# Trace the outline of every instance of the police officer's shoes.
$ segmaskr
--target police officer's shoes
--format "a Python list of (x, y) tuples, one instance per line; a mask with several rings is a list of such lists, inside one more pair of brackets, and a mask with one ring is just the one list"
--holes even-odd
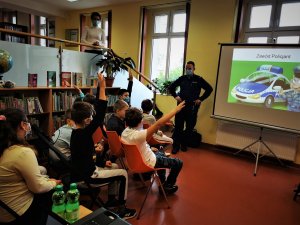
[(187, 150), (187, 146), (185, 145), (181, 145), (181, 149), (180, 147), (181, 151), (186, 152)]
[[(171, 194), (175, 193), (178, 189), (178, 186), (176, 185), (164, 184), (163, 186), (166, 194)], [(163, 194), (162, 190), (160, 189), (159, 188), (160, 194)]]
[(171, 152), (173, 154), (177, 154), (177, 153), (179, 150), (180, 149), (178, 145), (173, 145), (173, 148)]

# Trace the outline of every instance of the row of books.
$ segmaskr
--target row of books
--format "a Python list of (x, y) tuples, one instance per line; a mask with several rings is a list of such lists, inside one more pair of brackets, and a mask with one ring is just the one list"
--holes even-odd
[(16, 98), (12, 96), (4, 96), (0, 98), (0, 109), (13, 108), (17, 108), (22, 110), (27, 114), (35, 114), (42, 113), (44, 112), (39, 99), (38, 97), (32, 97)]
[(61, 116), (56, 115), (54, 116), (53, 117), (53, 125), (54, 131), (55, 131), (65, 124), (65, 115), (61, 115)]
[(108, 100), (107, 106), (113, 106), (118, 99), (118, 95), (108, 95), (107, 98), (107, 102)]
[[(0, 33), (1, 39), (1, 40), (13, 42), (25, 43), (27, 42), (27, 38), (24, 36), (20, 36), (7, 33)], [(23, 32), (27, 32), (27, 28), (26, 26), (22, 26), (5, 22), (0, 22), (0, 28), (5, 28), (3, 29), (18, 31)]]
[[(37, 118), (31, 117), (29, 117), (28, 120), (31, 125), (35, 124), (36, 125), (39, 127), (40, 126), (40, 122)], [(37, 136), (33, 131), (28, 135), (26, 137), (27, 141), (28, 139), (32, 139), (37, 137)]]
[(6, 34), (4, 38), (4, 41), (15, 42), (22, 43), (26, 43), (26, 39), (23, 37), (14, 36), (9, 34)]
[[(74, 85), (81, 87), (83, 86), (83, 79), (84, 77), (82, 73), (72, 72), (62, 72), (60, 75), (60, 86), (63, 87), (70, 87)], [(47, 71), (47, 86), (50, 87), (56, 87), (56, 71)], [(28, 87), (37, 87), (38, 81), (38, 74), (34, 73), (28, 73)]]
[(65, 111), (70, 108), (71, 108), (75, 100), (78, 96), (79, 95), (75, 95), (71, 92), (67, 91), (65, 92), (54, 92), (52, 97), (53, 99), (53, 111)]

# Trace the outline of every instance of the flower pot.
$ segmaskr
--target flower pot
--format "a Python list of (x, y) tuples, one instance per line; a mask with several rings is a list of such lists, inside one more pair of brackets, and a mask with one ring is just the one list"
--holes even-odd
[(112, 77), (105, 77), (106, 85), (106, 87), (112, 87), (113, 85), (114, 79), (116, 78)]

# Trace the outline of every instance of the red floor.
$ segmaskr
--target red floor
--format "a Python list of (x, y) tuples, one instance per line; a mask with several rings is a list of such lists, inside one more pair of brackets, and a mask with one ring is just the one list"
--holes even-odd
[[(255, 158), (248, 158), (214, 150), (201, 149), (190, 149), (186, 152), (180, 152), (175, 156), (183, 160), (184, 164), (177, 183), (180, 188), (175, 194), (167, 197), (172, 208), (168, 209), (163, 197), (159, 194), (156, 184), (152, 189), (149, 195), (139, 220), (134, 218), (127, 221), (134, 225), (180, 225), (184, 224), (195, 225), (294, 225), (300, 225), (300, 196), (297, 201), (293, 201), (294, 189), (296, 185), (300, 182), (300, 168), (283, 167), (276, 163), (268, 163), (260, 160), (258, 165), (257, 176), (253, 176), (255, 162)], [(138, 209), (142, 203), (146, 189), (140, 181), (136, 181), (132, 179), (132, 175), (129, 171), (129, 186), (127, 202), (127, 207)], [(102, 190), (103, 200), (106, 198), (106, 190)]]
[[(257, 176), (253, 176), (255, 162), (254, 158), (247, 159), (227, 153), (220, 152), (215, 150), (195, 149), (190, 149), (186, 152), (179, 152), (176, 156), (184, 161), (184, 165), (178, 180), (179, 191), (175, 194), (168, 197), (171, 208), (167, 210), (167, 205), (162, 197), (158, 192), (156, 184), (149, 194), (139, 221), (135, 218), (127, 221), (134, 225), (146, 225), (150, 224), (161, 225), (177, 225), (187, 224), (191, 225), (195, 224), (210, 225), (259, 225), (300, 225), (300, 196), (297, 202), (293, 201), (293, 190), (296, 184), (300, 182), (300, 168), (284, 168), (278, 165), (263, 162), (259, 161)], [(130, 179), (128, 193), (127, 206), (138, 210), (142, 202), (146, 189), (141, 182)], [(128, 177), (132, 178), (131, 173)]]

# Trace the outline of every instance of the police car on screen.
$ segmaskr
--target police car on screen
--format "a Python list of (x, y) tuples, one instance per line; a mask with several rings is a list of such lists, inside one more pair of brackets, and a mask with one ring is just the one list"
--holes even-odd
[(232, 96), (239, 101), (243, 102), (252, 103), (262, 103), (268, 108), (272, 107), (274, 102), (286, 102), (283, 98), (279, 96), (279, 92), (281, 89), (285, 92), (290, 90), (290, 83), (288, 79), (283, 75), (283, 69), (280, 67), (269, 65), (262, 65), (257, 68), (257, 70), (245, 78), (241, 79), (239, 84), (234, 87), (231, 92)]

